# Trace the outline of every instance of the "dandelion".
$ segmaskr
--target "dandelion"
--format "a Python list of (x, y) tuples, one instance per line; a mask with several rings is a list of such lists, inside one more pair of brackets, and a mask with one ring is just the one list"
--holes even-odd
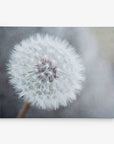
[(49, 35), (43, 35), (37, 34), (25, 40), (24, 40), (19, 44), (15, 46), (11, 53), (10, 58), (8, 64), (8, 75), (9, 73), (10, 82), (14, 87), (19, 96), (19, 98), (24, 98), (22, 99), (26, 102), (24, 107), (19, 117), (24, 117), (25, 114), (30, 106), (30, 105), (35, 106), (41, 109), (48, 110), (55, 110), (59, 108), (61, 106), (66, 106), (71, 102), (76, 99), (76, 95), (79, 93), (82, 88), (82, 82), (84, 79), (83, 71), (84, 69), (80, 57), (76, 52), (74, 48), (66, 41)]

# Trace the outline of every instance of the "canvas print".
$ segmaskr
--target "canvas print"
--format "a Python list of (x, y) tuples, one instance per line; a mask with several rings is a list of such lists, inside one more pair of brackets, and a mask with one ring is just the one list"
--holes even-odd
[(114, 70), (114, 28), (102, 27), (0, 27), (0, 118), (113, 118), (114, 116)]

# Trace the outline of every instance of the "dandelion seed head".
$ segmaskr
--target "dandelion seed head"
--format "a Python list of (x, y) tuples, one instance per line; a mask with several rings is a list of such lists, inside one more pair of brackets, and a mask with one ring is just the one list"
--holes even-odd
[(82, 61), (79, 55), (74, 50), (74, 49), (67, 41), (59, 39), (49, 35), (43, 35), (37, 34), (25, 40), (24, 40), (19, 44), (16, 45), (12, 51), (9, 61), (8, 65), (8, 71), (10, 82), (15, 88), (18, 93), (19, 97), (24, 99), (24, 101), (28, 101), (29, 102), (34, 106), (38, 107), (42, 109), (50, 110), (57, 109), (61, 106), (67, 106), (68, 103), (71, 102), (76, 99), (76, 95), (79, 93), (82, 88), (82, 82), (83, 82), (85, 78), (83, 72), (84, 74), (84, 68), (82, 64)]

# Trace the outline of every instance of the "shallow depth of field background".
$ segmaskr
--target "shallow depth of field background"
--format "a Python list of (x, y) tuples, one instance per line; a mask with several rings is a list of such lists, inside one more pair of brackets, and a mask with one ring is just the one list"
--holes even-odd
[(96, 39), (97, 39), (99, 45), (99, 49), (102, 54), (103, 57), (111, 63), (113, 64), (114, 62), (114, 30), (113, 26), (112, 28), (100, 27), (102, 28), (91, 28), (92, 33), (94, 34)]
[(23, 105), (23, 100), (19, 99), (12, 86), (9, 84), (5, 66), (9, 58), (10, 51), (11, 51), (14, 45), (18, 43), (22, 40), (36, 33), (46, 33), (54, 35), (67, 40), (76, 50), (81, 56), (86, 69), (86, 80), (83, 85), (83, 89), (80, 94), (77, 98), (77, 100), (70, 104), (65, 108), (61, 107), (61, 108), (55, 111), (43, 111), (33, 107), (32, 106), (25, 117), (58, 117), (65, 118), (63, 117), (72, 118), (110, 118), (114, 118), (114, 28), (67, 28), (61, 27), (57, 28), (35, 27), (0, 27), (0, 118), (15, 118)]

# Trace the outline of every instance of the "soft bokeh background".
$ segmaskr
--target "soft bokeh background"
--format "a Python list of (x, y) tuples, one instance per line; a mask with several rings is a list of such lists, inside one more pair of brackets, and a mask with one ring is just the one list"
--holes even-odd
[(61, 108), (55, 111), (44, 111), (31, 107), (27, 113), (26, 117), (63, 117), (94, 118), (114, 118), (114, 28), (66, 28), (58, 27), (60, 28), (32, 27), (0, 27), (0, 117), (3, 118), (8, 117), (6, 118), (16, 117), (18, 113), (23, 105), (23, 100), (19, 99), (12, 86), (9, 84), (5, 66), (8, 61), (10, 52), (15, 44), (19, 43), (22, 40), (36, 33), (47, 33), (52, 34), (61, 38), (68, 40), (70, 44), (74, 47), (81, 56), (86, 69), (86, 80), (83, 85), (83, 89), (80, 94), (77, 98), (77, 100), (70, 104), (65, 108), (61, 107)]

